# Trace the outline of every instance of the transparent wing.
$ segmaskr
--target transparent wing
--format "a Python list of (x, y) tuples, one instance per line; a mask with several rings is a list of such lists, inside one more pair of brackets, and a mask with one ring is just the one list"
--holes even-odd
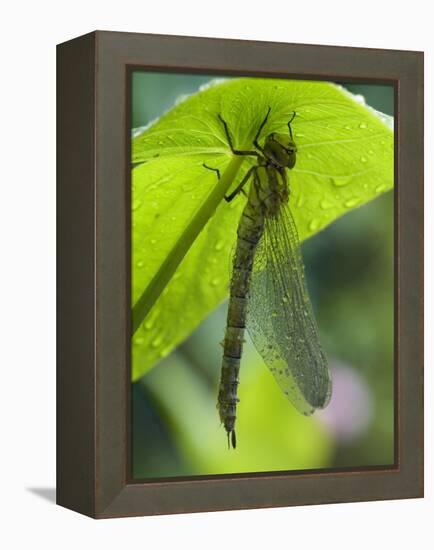
[(284, 393), (296, 408), (305, 415), (310, 415), (318, 408), (324, 408), (330, 399), (331, 391), (331, 380), (326, 358), (321, 346), (313, 312), (307, 289), (297, 230), (289, 206), (282, 206), (279, 216), (265, 219), (264, 232), (256, 251), (249, 294), (247, 326), (250, 335), (256, 347)]

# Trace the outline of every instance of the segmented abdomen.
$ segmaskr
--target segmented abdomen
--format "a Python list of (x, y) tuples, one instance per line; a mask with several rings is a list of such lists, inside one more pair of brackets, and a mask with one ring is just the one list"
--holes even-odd
[(233, 448), (236, 444), (234, 427), (236, 418), (236, 409), (238, 400), (237, 391), (239, 380), (239, 369), (244, 339), (248, 294), (252, 269), (256, 247), (263, 231), (264, 225), (264, 217), (259, 204), (254, 204), (249, 200), (244, 208), (237, 231), (237, 242), (233, 265), (225, 338), (223, 344), (224, 349), (218, 399), (218, 408), (221, 421), (231, 439)]

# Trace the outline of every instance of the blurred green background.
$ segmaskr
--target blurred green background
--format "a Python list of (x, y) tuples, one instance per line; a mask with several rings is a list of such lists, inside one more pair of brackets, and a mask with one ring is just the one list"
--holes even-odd
[[(394, 464), (393, 341), (393, 192), (388, 192), (370, 203), (347, 214), (302, 245), (308, 283), (324, 347), (329, 359), (333, 380), (333, 397), (328, 407), (309, 418), (300, 415), (285, 398), (250, 341), (246, 342), (241, 368), (239, 392), (240, 402), (237, 421), (237, 450), (228, 450), (224, 428), (220, 426), (216, 404), (220, 371), (227, 302), (214, 311), (185, 342), (132, 386), (132, 466), (134, 478), (146, 478), (286, 470), (353, 467)], [(132, 79), (132, 129), (144, 126), (167, 110), (184, 95), (192, 93), (211, 80), (212, 76), (134, 72)], [(389, 115), (394, 115), (394, 92), (391, 86), (345, 84), (352, 93), (363, 95), (369, 105)]]

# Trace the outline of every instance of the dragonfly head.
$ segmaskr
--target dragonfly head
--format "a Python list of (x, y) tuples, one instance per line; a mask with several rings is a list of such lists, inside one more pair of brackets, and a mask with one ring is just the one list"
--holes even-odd
[(297, 146), (290, 135), (281, 133), (272, 133), (267, 136), (264, 146), (265, 155), (267, 159), (278, 165), (279, 167), (292, 169), (296, 162), (296, 158)]

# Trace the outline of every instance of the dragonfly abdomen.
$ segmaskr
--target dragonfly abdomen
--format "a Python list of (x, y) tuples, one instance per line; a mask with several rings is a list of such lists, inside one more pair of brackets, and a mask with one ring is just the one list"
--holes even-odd
[(243, 211), (237, 233), (238, 237), (233, 264), (233, 272), (231, 281), (226, 330), (223, 345), (224, 349), (218, 399), (218, 406), (220, 418), (235, 449), (236, 444), (234, 427), (236, 419), (236, 409), (238, 401), (237, 392), (239, 381), (239, 375), (240, 361), (243, 347), (249, 287), (255, 252), (258, 243), (263, 231), (264, 223), (264, 218), (259, 206), (255, 205), (248, 201)]

